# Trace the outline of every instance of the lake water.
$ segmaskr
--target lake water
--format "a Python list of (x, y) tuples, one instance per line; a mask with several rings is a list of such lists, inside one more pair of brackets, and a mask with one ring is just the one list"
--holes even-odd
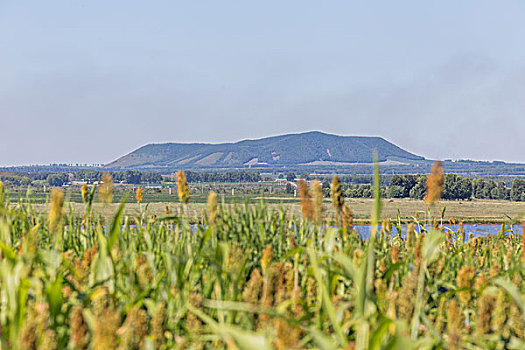
[[(502, 228), (502, 224), (464, 224), (463, 226), (466, 236), (466, 241), (470, 232), (474, 237), (481, 236), (493, 235), (497, 234)], [(354, 227), (359, 235), (364, 238), (366, 238), (369, 236), (371, 225), (355, 225)], [(511, 227), (507, 225), (505, 228), (505, 234), (510, 234), (512, 231), (515, 234), (521, 235), (522, 232), (521, 225), (515, 225)], [(456, 233), (458, 229), (458, 225), (444, 225), (445, 232), (450, 230)], [(402, 229), (402, 234), (403, 238), (406, 234), (406, 230), (407, 226), (403, 224)], [(397, 230), (393, 225), (392, 230), (392, 234), (396, 235), (398, 234)], [(416, 231), (420, 233), (420, 227), (416, 225)]]

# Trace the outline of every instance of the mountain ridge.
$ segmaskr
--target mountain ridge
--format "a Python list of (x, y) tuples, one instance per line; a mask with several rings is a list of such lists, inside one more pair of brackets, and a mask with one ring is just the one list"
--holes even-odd
[(425, 158), (409, 152), (390, 142), (381, 137), (375, 136), (344, 136), (329, 134), (318, 131), (308, 131), (310, 132), (279, 135), (256, 139), (247, 139), (236, 142), (220, 143), (175, 143), (177, 142), (147, 144), (106, 165), (106, 167), (127, 169), (155, 167), (176, 167), (188, 169), (195, 168), (247, 168), (253, 166), (272, 166), (276, 167), (285, 166), (317, 165), (328, 164), (332, 165), (365, 164), (373, 162), (373, 151), (377, 150), (380, 162), (392, 162), (400, 164), (426, 160)]

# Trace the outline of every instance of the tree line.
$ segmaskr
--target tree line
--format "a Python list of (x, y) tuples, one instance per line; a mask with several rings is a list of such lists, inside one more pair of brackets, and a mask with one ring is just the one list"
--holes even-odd
[[(504, 181), (497, 182), (491, 179), (475, 179), (454, 174), (445, 174), (443, 178), (443, 185), (442, 198), (446, 200), (459, 200), (482, 199), (525, 201), (525, 179), (521, 178), (515, 178), (509, 188)], [(423, 199), (426, 194), (426, 175), (392, 175), (389, 182), (381, 185), (381, 193), (384, 198), (402, 198)], [(346, 180), (341, 182), (341, 187), (345, 197), (352, 198), (373, 198), (373, 189), (371, 183), (366, 183), (363, 178), (352, 178), (352, 176), (340, 176)], [(329, 191), (330, 183), (326, 177), (318, 177), (317, 179), (321, 181), (324, 194), (328, 197)], [(286, 192), (293, 193), (294, 188), (290, 185)], [(360, 179), (364, 183), (359, 183)]]
[[(83, 169), (73, 172), (20, 172), (16, 173), (10, 172), (0, 172), (0, 180), (13, 186), (18, 186), (41, 185), (46, 184), (50, 186), (62, 186), (72, 181), (84, 181), (90, 183), (97, 182), (101, 180), (104, 171), (98, 170)], [(239, 182), (258, 182), (263, 179), (258, 171), (245, 171), (215, 172), (211, 173), (188, 171), (185, 173), (188, 182), (193, 183), (209, 183), (214, 182), (225, 183), (230, 182), (234, 183)], [(163, 176), (160, 172), (152, 172), (137, 170), (128, 170), (124, 171), (109, 171), (115, 182), (122, 182), (130, 184), (160, 184), (166, 182), (175, 182), (175, 173)]]
[[(464, 177), (453, 174), (445, 174), (443, 178), (443, 187), (442, 198), (448, 200), (488, 199), (502, 200), (525, 201), (525, 179), (519, 178), (514, 179), (510, 188), (503, 181), (497, 182), (491, 179), (487, 180), (482, 178), (478, 179), (473, 179), (469, 177)], [(385, 196), (391, 198), (406, 198), (423, 199), (426, 193), (426, 175), (393, 175), (388, 188), (384, 189)]]
[(210, 172), (212, 173), (204, 172), (186, 171), (185, 174), (188, 182), (205, 183), (215, 182), (226, 183), (233, 182), (231, 183), (240, 182), (258, 182), (262, 180), (261, 174), (257, 171), (241, 171), (219, 172)]

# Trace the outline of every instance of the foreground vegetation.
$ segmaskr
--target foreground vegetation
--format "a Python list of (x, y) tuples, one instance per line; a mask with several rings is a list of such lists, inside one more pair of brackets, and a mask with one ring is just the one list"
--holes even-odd
[(333, 216), (322, 211), (322, 184), (299, 182), (302, 217), (292, 217), (286, 211), (267, 208), (265, 204), (226, 207), (217, 202), (217, 195), (210, 193), (203, 225), (191, 226), (186, 218), (189, 189), (182, 172), (177, 177), (180, 207), (154, 217), (142, 207), (142, 190), (134, 195), (142, 209), (134, 219), (124, 215), (124, 201), (108, 221), (104, 216), (111, 207), (93, 210), (93, 199), (98, 191), (104, 203), (111, 203), (113, 195), (110, 176), (100, 188), (83, 189), (84, 217), (65, 214), (63, 193), (57, 189), (52, 192), (47, 215), (42, 215), (28, 199), (10, 204), (8, 191), (0, 184), (0, 296), (1, 348), (26, 349), (202, 349), (206, 348), (277, 349), (311, 348), (330, 349), (398, 349), (525, 348), (525, 304), (523, 279), (525, 256), (522, 237), (515, 230), (516, 221), (509, 221), (500, 234), (487, 237), (467, 237), (460, 225), (456, 232), (443, 232), (435, 204), (441, 193), (443, 177), (437, 169), (428, 179), (426, 215), (420, 220), (413, 218), (406, 232), (401, 232), (401, 219), (378, 226), (381, 210), (378, 174), (375, 179), (375, 202), (369, 239), (360, 238), (352, 228), (352, 211), (343, 198), (340, 184), (335, 178), (331, 187)]

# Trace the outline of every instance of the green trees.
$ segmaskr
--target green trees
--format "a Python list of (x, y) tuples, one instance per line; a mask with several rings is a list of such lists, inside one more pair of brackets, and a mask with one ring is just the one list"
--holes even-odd
[(394, 187), (393, 193), (400, 196), (395, 197), (393, 195), (392, 198), (406, 198), (410, 196), (410, 191), (418, 182), (420, 175), (393, 175), (390, 184), (390, 188)]
[[(486, 199), (507, 200), (511, 200), (511, 189), (506, 187), (505, 183), (501, 181), (497, 183), (494, 180), (476, 179), (473, 182), (473, 196), (478, 199)], [(516, 196), (519, 197), (519, 195)]]
[(420, 175), (418, 178), (416, 183), (412, 188), (409, 193), (409, 197), (413, 199), (418, 199), (422, 200), (424, 197), (426, 193), (426, 176)]
[(60, 173), (58, 174), (52, 174), (48, 175), (47, 180), (50, 186), (61, 186), (68, 181), (69, 177), (67, 173)]
[[(391, 198), (404, 198), (423, 199), (426, 192), (426, 176), (422, 175), (393, 175), (386, 195)], [(446, 174), (444, 177), (444, 187), (442, 197), (443, 199), (454, 200), (461, 200), (470, 199), (472, 196), (472, 180), (467, 177), (463, 177), (453, 174)]]
[(387, 192), (387, 196), (390, 198), (404, 198), (408, 197), (405, 195), (406, 192), (404, 187), (397, 185), (392, 185), (388, 188)]
[(442, 196), (443, 199), (454, 200), (461, 200), (470, 199), (472, 196), (472, 179), (465, 177), (461, 177), (455, 174), (446, 174), (444, 177), (444, 186)]
[(286, 177), (287, 181), (294, 181), (296, 176), (297, 175), (293, 172), (288, 172), (290, 173), (287, 173)]
[(189, 171), (185, 172), (188, 182), (218, 182), (222, 183), (229, 182), (257, 182), (262, 180), (261, 174), (257, 171), (239, 171), (217, 172), (213, 172), (209, 173), (205, 172)]
[(525, 201), (525, 181), (524, 179), (516, 178), (513, 182), (511, 189), (511, 199), (514, 201)]

